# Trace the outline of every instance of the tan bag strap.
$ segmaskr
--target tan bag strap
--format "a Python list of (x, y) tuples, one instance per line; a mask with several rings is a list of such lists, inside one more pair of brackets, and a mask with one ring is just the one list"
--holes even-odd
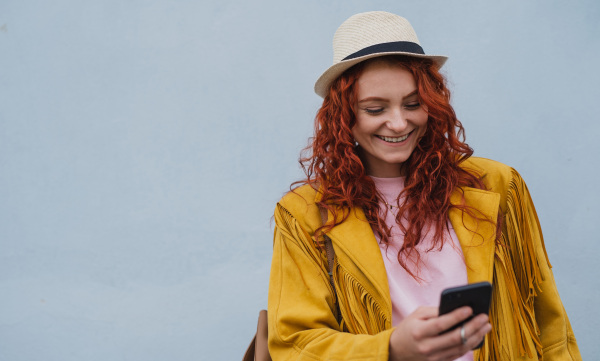
[[(333, 247), (331, 239), (327, 235), (323, 233), (323, 237), (325, 242), (325, 247), (327, 259), (329, 279), (331, 285), (334, 293), (336, 308), (336, 320), (340, 323), (340, 317), (339, 300), (338, 300), (336, 288), (334, 283), (333, 274), (335, 251)], [(327, 221), (327, 208), (319, 207), (323, 227)]]
[(243, 358), (243, 361), (272, 361), (268, 349), (268, 335), (267, 314), (267, 310), (260, 310), (257, 327), (257, 332), (250, 344)]
[[(327, 259), (328, 267), (328, 272), (331, 284), (335, 292), (335, 288), (333, 278), (333, 269), (335, 253), (332, 243), (331, 239), (327, 235), (323, 234), (323, 236), (325, 243), (325, 247)], [(327, 221), (327, 209), (319, 207), (323, 227)]]

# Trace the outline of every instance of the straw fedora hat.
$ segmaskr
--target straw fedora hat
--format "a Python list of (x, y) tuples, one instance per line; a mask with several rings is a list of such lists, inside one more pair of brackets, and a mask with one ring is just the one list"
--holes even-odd
[(319, 78), (315, 84), (314, 90), (320, 97), (325, 97), (332, 82), (346, 70), (356, 64), (371, 58), (388, 55), (405, 55), (414, 57), (432, 59), (440, 68), (446, 62), (447, 56), (426, 55), (420, 44), (415, 32), (410, 24), (405, 18), (391, 13), (380, 11), (372, 11), (354, 15), (347, 19), (337, 30), (333, 39), (333, 65), (326, 70)]

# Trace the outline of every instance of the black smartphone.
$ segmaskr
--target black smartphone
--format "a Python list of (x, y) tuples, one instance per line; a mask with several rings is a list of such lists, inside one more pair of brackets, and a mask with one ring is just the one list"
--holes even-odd
[[(482, 313), (489, 314), (492, 292), (492, 285), (488, 282), (480, 282), (457, 287), (449, 288), (442, 291), (439, 310), (439, 315), (443, 315), (463, 306), (468, 306), (472, 308), (474, 314), (464, 321), (459, 323), (444, 332), (448, 332), (461, 326), (477, 315)], [(475, 348), (475, 349), (480, 348), (483, 344), (483, 342)]]

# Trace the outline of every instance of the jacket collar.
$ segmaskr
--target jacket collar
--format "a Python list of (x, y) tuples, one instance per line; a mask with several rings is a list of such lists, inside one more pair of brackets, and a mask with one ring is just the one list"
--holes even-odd
[[(451, 203), (459, 205), (461, 204), (472, 210), (472, 215), (455, 208), (450, 209), (449, 218), (462, 248), (467, 269), (467, 275), (469, 283), (484, 281), (492, 282), (495, 245), (496, 225), (500, 199), (500, 194), (494, 192), (465, 187), (457, 190), (451, 195)], [(356, 208), (350, 212), (346, 221), (333, 228), (328, 234), (335, 248), (338, 263), (354, 276), (361, 285), (366, 288), (375, 300), (387, 309), (386, 313), (391, 323), (391, 302), (386, 270), (383, 261), (378, 243), (362, 209)], [(477, 218), (490, 220), (491, 222), (478, 221)], [(333, 214), (329, 213), (327, 218), (331, 220)]]

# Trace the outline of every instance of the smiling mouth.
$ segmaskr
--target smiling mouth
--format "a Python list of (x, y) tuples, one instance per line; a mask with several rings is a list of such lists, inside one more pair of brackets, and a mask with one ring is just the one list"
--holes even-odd
[(376, 137), (390, 143), (397, 143), (401, 142), (405, 140), (409, 137), (412, 132), (412, 131), (407, 134), (403, 136), (399, 137), (389, 137), (385, 136), (375, 135)]

